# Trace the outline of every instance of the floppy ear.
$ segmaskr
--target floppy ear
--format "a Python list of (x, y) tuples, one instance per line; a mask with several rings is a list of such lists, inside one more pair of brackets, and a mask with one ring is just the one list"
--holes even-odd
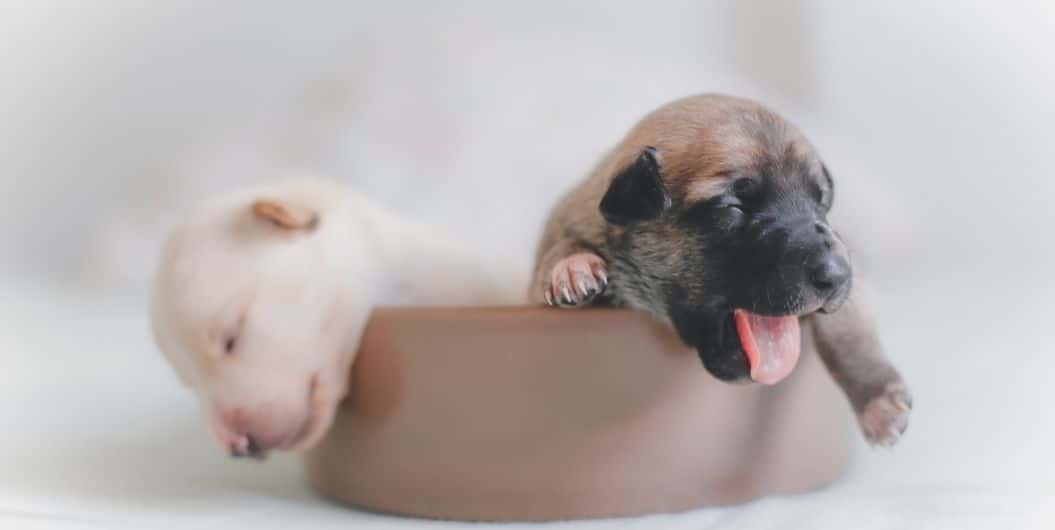
[(649, 146), (644, 149), (635, 161), (615, 176), (600, 204), (601, 213), (608, 222), (617, 225), (625, 225), (632, 222), (650, 219), (655, 217), (671, 206), (671, 200), (662, 182), (658, 152), (655, 148)]
[(309, 208), (273, 199), (258, 199), (252, 203), (251, 210), (256, 217), (270, 222), (280, 228), (287, 230), (311, 230), (318, 224), (318, 214)]

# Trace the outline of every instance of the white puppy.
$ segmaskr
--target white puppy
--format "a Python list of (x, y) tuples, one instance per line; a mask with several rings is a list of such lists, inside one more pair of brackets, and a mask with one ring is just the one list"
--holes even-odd
[(337, 404), (346, 393), (348, 373), (371, 310), (377, 305), (494, 305), (522, 303), (528, 274), (516, 274), (456, 244), (433, 229), (406, 221), (337, 183), (303, 180), (225, 195), (206, 204), (173, 232), (167, 243), (155, 281), (150, 309), (156, 343), (183, 379), (203, 399), (212, 432), (227, 451), (236, 456), (262, 456), (269, 450), (297, 450), (311, 447), (329, 427)]

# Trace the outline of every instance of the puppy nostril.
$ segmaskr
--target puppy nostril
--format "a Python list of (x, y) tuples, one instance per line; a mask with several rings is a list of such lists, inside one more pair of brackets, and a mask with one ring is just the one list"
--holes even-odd
[(256, 458), (261, 458), (263, 453), (255, 438), (251, 435), (247, 434), (246, 437), (247, 444), (246, 445), (246, 454), (251, 457)]
[(229, 455), (234, 458), (240, 458), (248, 455), (248, 448), (249, 444), (247, 436), (239, 436), (229, 443)]
[(813, 288), (824, 294), (836, 288), (835, 270), (833, 272), (830, 260), (823, 263), (814, 268), (810, 271), (809, 280), (813, 284)]
[(817, 233), (821, 234), (825, 234), (827, 233), (827, 229), (824, 224), (819, 222), (815, 222), (815, 229)]
[(840, 286), (848, 279), (849, 273), (848, 269), (837, 260), (833, 259), (829, 259), (810, 270), (810, 281), (812, 285), (818, 293), (825, 294), (830, 293)]
[(834, 289), (834, 282), (829, 279), (823, 277), (819, 277), (813, 279), (813, 285), (815, 289), (823, 293), (827, 293)]

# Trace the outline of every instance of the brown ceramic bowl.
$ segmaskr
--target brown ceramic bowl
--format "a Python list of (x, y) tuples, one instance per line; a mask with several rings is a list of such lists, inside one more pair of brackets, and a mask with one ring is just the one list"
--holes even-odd
[(351, 391), (329, 435), (305, 458), (310, 482), (326, 495), (369, 510), (432, 518), (471, 520), (545, 520), (623, 516), (738, 503), (767, 495), (803, 492), (827, 485), (847, 468), (851, 428), (849, 408), (816, 357), (804, 354), (794, 374), (778, 386), (734, 385), (719, 382), (704, 370), (696, 354), (680, 343), (671, 329), (640, 313), (609, 310), (559, 311), (539, 307), (446, 309), (381, 309), (374, 312), (353, 371)]

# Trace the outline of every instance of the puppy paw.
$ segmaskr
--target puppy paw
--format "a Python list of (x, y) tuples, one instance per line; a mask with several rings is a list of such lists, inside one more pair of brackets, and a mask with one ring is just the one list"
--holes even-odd
[(912, 399), (907, 389), (902, 382), (888, 384), (883, 393), (871, 399), (863, 410), (858, 416), (859, 423), (867, 441), (873, 446), (892, 447), (906, 430), (912, 405)]
[(597, 255), (587, 252), (573, 254), (563, 259), (554, 266), (551, 273), (549, 284), (544, 293), (546, 301), (550, 306), (567, 307), (575, 307), (588, 304), (591, 300), (606, 289), (608, 283), (606, 262)]

